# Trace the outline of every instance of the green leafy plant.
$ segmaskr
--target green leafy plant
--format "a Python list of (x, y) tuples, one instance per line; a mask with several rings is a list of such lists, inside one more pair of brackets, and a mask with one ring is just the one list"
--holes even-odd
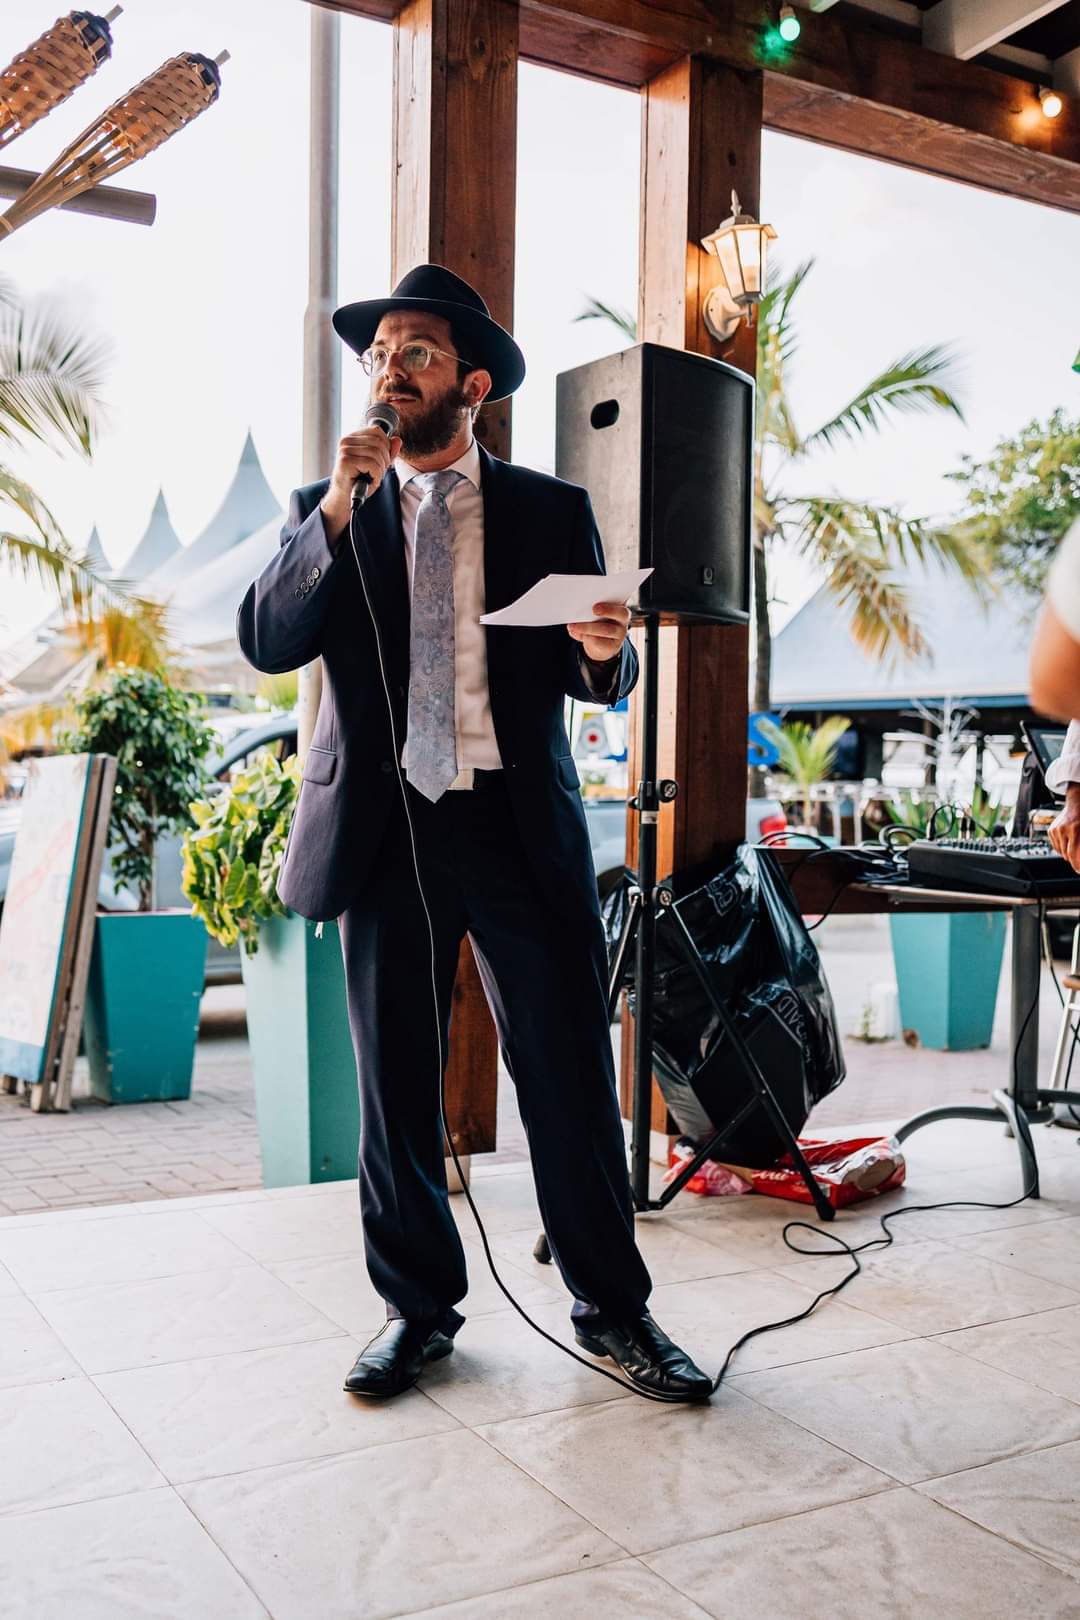
[(246, 955), (255, 954), (260, 923), (288, 911), (277, 895), (276, 883), (301, 778), (300, 766), (295, 756), (282, 763), (266, 750), (246, 769), (235, 776), (227, 790), (190, 806), (195, 825), (183, 839), (183, 892), (214, 938), (227, 947), (239, 942)]
[(942, 836), (957, 831), (961, 817), (966, 813), (973, 818), (976, 834), (992, 835), (994, 828), (1011, 815), (1011, 809), (1003, 806), (1002, 801), (980, 785), (975, 785), (969, 805), (947, 803), (932, 793), (920, 793), (910, 790), (896, 790), (883, 807), (890, 822), (916, 831), (921, 838), (927, 836), (936, 811), (940, 808), (941, 812), (934, 824), (935, 836)]
[(201, 720), (199, 698), (176, 688), (157, 672), (123, 667), (110, 673), (101, 685), (88, 691), (75, 705), (76, 725), (62, 740), (63, 751), (111, 754), (119, 761), (109, 835), (113, 872), (118, 886), (136, 893), (141, 911), (154, 910), (154, 851), (157, 838), (190, 825), (190, 801), (205, 785), (204, 761), (215, 735)]
[(767, 719), (759, 720), (760, 731), (779, 749), (779, 761), (773, 772), (786, 776), (798, 786), (804, 807), (804, 820), (809, 823), (813, 786), (827, 778), (833, 766), (839, 741), (850, 728), (851, 722), (844, 716), (831, 716), (816, 728), (805, 722), (788, 722), (780, 726)]
[(938, 798), (931, 796), (922, 796), (910, 790), (895, 790), (891, 800), (884, 801), (884, 809), (891, 823), (913, 829), (923, 836), (927, 833), (931, 819), (939, 805)]
[(1034, 418), (1013, 437), (999, 441), (984, 463), (965, 455), (961, 470), (946, 475), (965, 489), (967, 511), (959, 527), (991, 555), (995, 573), (1002, 583), (1027, 595), (1033, 611), (1043, 593), (1047, 569), (1059, 542), (1080, 513), (1080, 421), (1059, 408), (1044, 422)]

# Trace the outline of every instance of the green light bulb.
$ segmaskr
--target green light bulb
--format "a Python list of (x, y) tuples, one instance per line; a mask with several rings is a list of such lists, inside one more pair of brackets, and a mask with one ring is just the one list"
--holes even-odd
[(780, 12), (779, 32), (782, 39), (790, 44), (799, 38), (801, 31), (801, 24), (797, 15), (790, 6), (783, 6)]

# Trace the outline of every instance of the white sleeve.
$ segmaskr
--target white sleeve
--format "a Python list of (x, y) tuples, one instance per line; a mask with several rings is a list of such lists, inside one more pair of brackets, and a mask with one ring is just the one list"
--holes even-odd
[(1046, 597), (1055, 614), (1074, 640), (1080, 642), (1080, 518), (1073, 524), (1060, 543), (1048, 571)]
[(1080, 783), (1080, 722), (1073, 720), (1069, 725), (1061, 753), (1048, 769), (1045, 776), (1046, 785), (1052, 792), (1064, 794), (1070, 782)]

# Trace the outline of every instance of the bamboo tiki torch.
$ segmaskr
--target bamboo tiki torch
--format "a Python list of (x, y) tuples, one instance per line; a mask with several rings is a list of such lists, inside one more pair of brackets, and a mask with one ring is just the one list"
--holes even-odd
[(0, 150), (63, 102), (109, 58), (113, 49), (110, 24), (124, 9), (117, 4), (104, 17), (85, 11), (73, 11), (60, 19), (36, 41), (18, 54), (0, 74)]
[(171, 58), (102, 113), (96, 121), (77, 137), (0, 218), (0, 241), (34, 217), (102, 183), (153, 151), (218, 99), (221, 82), (220, 68), (230, 57), (225, 50), (213, 59), (191, 51)]

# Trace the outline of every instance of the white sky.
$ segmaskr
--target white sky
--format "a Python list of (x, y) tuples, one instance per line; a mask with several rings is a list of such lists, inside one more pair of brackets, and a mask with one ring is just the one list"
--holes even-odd
[[(307, 74), (309, 6), (301, 0), (188, 0), (164, 8), (154, 0), (130, 0), (115, 26), (115, 56), (85, 87), (3, 153), (6, 162), (39, 170), (114, 98), (179, 50), (230, 51), (220, 102), (117, 183), (158, 194), (158, 220), (151, 229), (53, 211), (0, 245), (0, 269), (23, 293), (59, 293), (80, 322), (108, 334), (114, 346), (108, 378), (109, 426), (90, 466), (43, 451), (11, 458), (50, 503), (74, 544), (83, 545), (96, 521), (110, 562), (121, 566), (140, 538), (160, 486), (182, 542), (194, 540), (226, 492), (248, 427), (281, 503), (300, 480), (301, 346), (307, 275)], [(763, 150), (763, 214), (780, 233), (774, 249), (784, 267), (817, 258), (798, 305), (801, 345), (790, 388), (804, 430), (833, 412), (881, 366), (914, 347), (946, 340), (959, 348), (966, 424), (918, 416), (806, 469), (804, 486), (893, 501), (915, 514), (955, 509), (958, 492), (943, 479), (965, 450), (980, 456), (1001, 436), (1059, 405), (1080, 413), (1080, 378), (1069, 369), (1080, 342), (1080, 219), (767, 133)], [(530, 366), (514, 408), (514, 459), (548, 469), (553, 461), (555, 375), (620, 345), (616, 333), (601, 323), (572, 324), (588, 293), (630, 309), (636, 306), (639, 110), (638, 96), (523, 65), (520, 73), (516, 332)], [(389, 291), (391, 29), (343, 17), (341, 302)], [(5, 0), (0, 26), (0, 62), (6, 62), (55, 20), (56, 0)], [(50, 605), (44, 595), (0, 570), (0, 645), (33, 622)], [(366, 403), (366, 380), (346, 357), (343, 420), (353, 422)], [(804, 567), (791, 564), (778, 582), (791, 610), (814, 583)]]

